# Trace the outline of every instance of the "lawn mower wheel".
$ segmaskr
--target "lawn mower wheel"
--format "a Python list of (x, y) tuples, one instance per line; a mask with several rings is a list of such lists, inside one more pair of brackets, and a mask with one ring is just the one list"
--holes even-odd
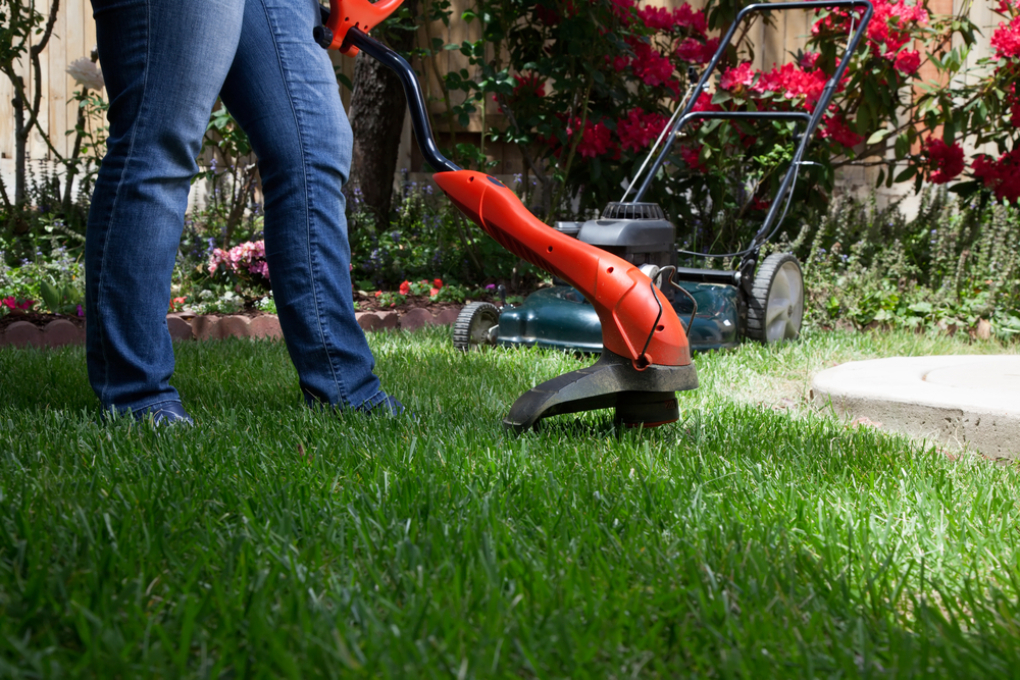
[(751, 294), (748, 298), (746, 336), (766, 344), (796, 339), (799, 335), (804, 311), (804, 288), (802, 271), (797, 258), (789, 253), (775, 253), (768, 256), (758, 268)]
[(495, 345), (498, 337), (499, 317), (499, 309), (489, 302), (472, 302), (464, 307), (459, 314), (453, 328), (453, 339), (455, 348), (464, 351), (468, 351), (481, 345)]

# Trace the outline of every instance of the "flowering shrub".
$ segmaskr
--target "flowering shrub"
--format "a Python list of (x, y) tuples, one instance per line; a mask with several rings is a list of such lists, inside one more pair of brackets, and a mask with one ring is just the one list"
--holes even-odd
[(235, 277), (244, 287), (268, 290), (270, 279), (268, 265), (265, 259), (265, 245), (263, 240), (242, 243), (226, 251), (219, 248), (214, 249), (208, 262), (207, 269), (210, 276), (215, 276), (219, 272), (230, 277)]
[[(519, 144), (529, 168), (543, 184), (546, 214), (589, 213), (616, 199), (690, 85), (688, 69), (704, 67), (719, 46), (718, 32), (731, 23), (744, 3), (739, 0), (710, 0), (702, 11), (685, 4), (672, 11), (623, 0), (553, 3), (542, 0), (477, 1), (474, 13), (486, 17), (482, 42), (460, 45), (480, 71), (474, 81), (452, 73), (446, 82), (473, 95), (460, 111), (462, 118), (488, 96), (496, 98), (508, 122), (495, 136)], [(944, 87), (923, 91), (921, 65), (934, 64), (945, 82), (961, 72), (977, 29), (964, 17), (931, 16), (924, 0), (874, 0), (874, 17), (820, 125), (808, 159), (816, 164), (802, 167), (792, 210), (820, 209), (828, 202), (838, 168), (855, 163), (883, 164), (881, 180), (949, 182), (963, 173), (959, 138), (964, 126)], [(789, 164), (794, 137), (794, 123), (707, 120), (689, 125), (647, 199), (659, 201), (675, 221), (695, 227), (699, 242), (726, 247), (741, 242), (762, 218)], [(748, 33), (725, 54), (711, 87), (696, 101), (695, 111), (781, 110), (813, 112), (855, 26), (859, 26), (861, 10), (814, 11), (808, 46), (790, 63), (754, 69)], [(995, 43), (1004, 55), (1020, 55), (1020, 19), (1009, 25)], [(1014, 13), (1016, 0), (1003, 0), (1003, 7)]]

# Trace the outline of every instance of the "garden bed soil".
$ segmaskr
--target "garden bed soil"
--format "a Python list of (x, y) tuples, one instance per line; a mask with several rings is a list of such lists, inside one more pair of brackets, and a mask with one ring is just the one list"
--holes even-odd
[(413, 309), (423, 308), (437, 316), (447, 309), (454, 308), (460, 309), (466, 303), (447, 302), (432, 302), (428, 296), (408, 296), (404, 302), (393, 306), (387, 305), (380, 305), (378, 299), (373, 296), (355, 293), (354, 300), (357, 306), (355, 311), (366, 313), (370, 312), (375, 313), (396, 312), (402, 314)]
[(0, 333), (6, 330), (6, 328), (15, 323), (20, 321), (24, 321), (32, 324), (41, 330), (48, 324), (56, 320), (65, 320), (70, 322), (78, 328), (83, 328), (85, 323), (84, 317), (17, 310), (4, 316), (0, 317)]

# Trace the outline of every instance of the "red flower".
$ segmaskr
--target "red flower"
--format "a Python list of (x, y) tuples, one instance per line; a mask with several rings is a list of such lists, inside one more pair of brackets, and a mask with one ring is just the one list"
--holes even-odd
[(963, 148), (957, 142), (950, 146), (941, 139), (928, 138), (924, 145), (924, 151), (928, 159), (928, 169), (931, 181), (936, 184), (944, 184), (958, 176), (965, 168)]
[(662, 31), (671, 31), (675, 22), (673, 18), (673, 14), (667, 9), (658, 7), (646, 7), (638, 9), (638, 15), (645, 26), (651, 29)]
[(905, 75), (910, 76), (917, 72), (920, 65), (920, 53), (916, 50), (900, 52), (896, 57), (894, 65), (896, 69)]
[(656, 113), (646, 113), (639, 108), (633, 108), (626, 117), (617, 121), (617, 133), (623, 150), (631, 150), (638, 152), (648, 146), (662, 131), (667, 121), (666, 117)]
[(723, 109), (718, 105), (712, 103), (712, 96), (708, 93), (703, 91), (695, 102), (691, 110), (695, 112), (708, 111), (720, 111)]
[(410, 285), (409, 281), (405, 281), (400, 284), (399, 289), (399, 293), (405, 296), (409, 295), (410, 291)]
[(680, 146), (680, 155), (687, 166), (693, 170), (703, 172), (705, 169), (700, 160), (700, 156), (701, 146), (694, 148), (686, 146)]
[(996, 161), (985, 155), (980, 156), (973, 162), (973, 173), (976, 178), (982, 180), (986, 188), (991, 189), (999, 200), (1015, 203), (1020, 197), (1020, 147), (1012, 151), (1005, 153)]
[(685, 3), (673, 11), (673, 21), (675, 26), (688, 29), (698, 35), (703, 36), (707, 30), (707, 22), (704, 10), (694, 11), (689, 4)]
[(1007, 58), (1005, 59), (1014, 58), (1020, 56), (1020, 16), (1016, 16), (1007, 24), (1002, 21), (994, 32), (991, 39), (991, 45), (995, 48), (996, 58), (1000, 59)]
[(695, 38), (687, 38), (678, 45), (676, 52), (677, 56), (683, 61), (694, 64), (706, 64), (711, 60), (718, 48), (719, 44), (719, 38), (713, 38), (703, 42)]
[(441, 279), (437, 278), (433, 280), (433, 287), (436, 289), (440, 289), (443, 287), (443, 283)]
[(440, 292), (440, 288), (431, 288), (430, 291), (430, 296), (434, 297), (435, 296)]
[(863, 141), (863, 137), (850, 129), (842, 115), (825, 116), (820, 135), (823, 139), (830, 139), (848, 148), (852, 148)]
[(754, 79), (755, 73), (750, 62), (745, 62), (736, 67), (727, 69), (720, 78), (719, 84), (720, 88), (730, 91), (738, 91), (745, 86), (750, 86)]
[(594, 125), (587, 123), (582, 133), (582, 137), (577, 146), (577, 151), (582, 157), (591, 158), (607, 154), (612, 148), (612, 136), (611, 131), (601, 122)]
[(644, 83), (650, 86), (659, 86), (670, 80), (673, 76), (674, 68), (668, 58), (664, 57), (647, 44), (638, 42), (635, 46), (635, 54), (631, 62), (635, 75), (641, 79)]
[(533, 73), (527, 74), (516, 74), (514, 77), (517, 83), (513, 91), (513, 97), (515, 101), (524, 98), (541, 98), (546, 96), (544, 83), (537, 74)]
[(768, 91), (783, 94), (788, 100), (803, 97), (808, 111), (812, 110), (820, 97), (828, 78), (825, 73), (820, 70), (809, 72), (803, 71), (795, 65), (789, 63), (779, 68), (775, 68), (771, 71), (763, 73), (753, 88), (755, 91), (762, 92)]

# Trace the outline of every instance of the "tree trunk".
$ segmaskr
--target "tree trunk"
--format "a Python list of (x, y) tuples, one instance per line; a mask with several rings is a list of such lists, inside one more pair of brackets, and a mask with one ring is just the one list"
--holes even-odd
[(16, 94), (12, 102), (15, 115), (15, 205), (20, 206), (24, 203), (26, 196), (27, 173), (26, 164), (26, 151), (28, 132), (25, 128), (24, 103), (20, 96)]
[[(356, 59), (353, 83), (354, 87), (349, 114), (354, 135), (353, 161), (350, 182), (346, 188), (349, 210), (354, 208), (354, 187), (361, 188), (360, 207), (374, 214), (378, 228), (386, 228), (389, 222), (397, 158), (406, 109), (406, 103), (400, 81), (394, 73), (377, 61), (361, 53)], [(411, 31), (391, 31), (384, 33), (377, 31), (376, 36), (395, 50), (405, 54), (413, 47), (414, 35)], [(417, 0), (404, 4), (417, 17)]]

